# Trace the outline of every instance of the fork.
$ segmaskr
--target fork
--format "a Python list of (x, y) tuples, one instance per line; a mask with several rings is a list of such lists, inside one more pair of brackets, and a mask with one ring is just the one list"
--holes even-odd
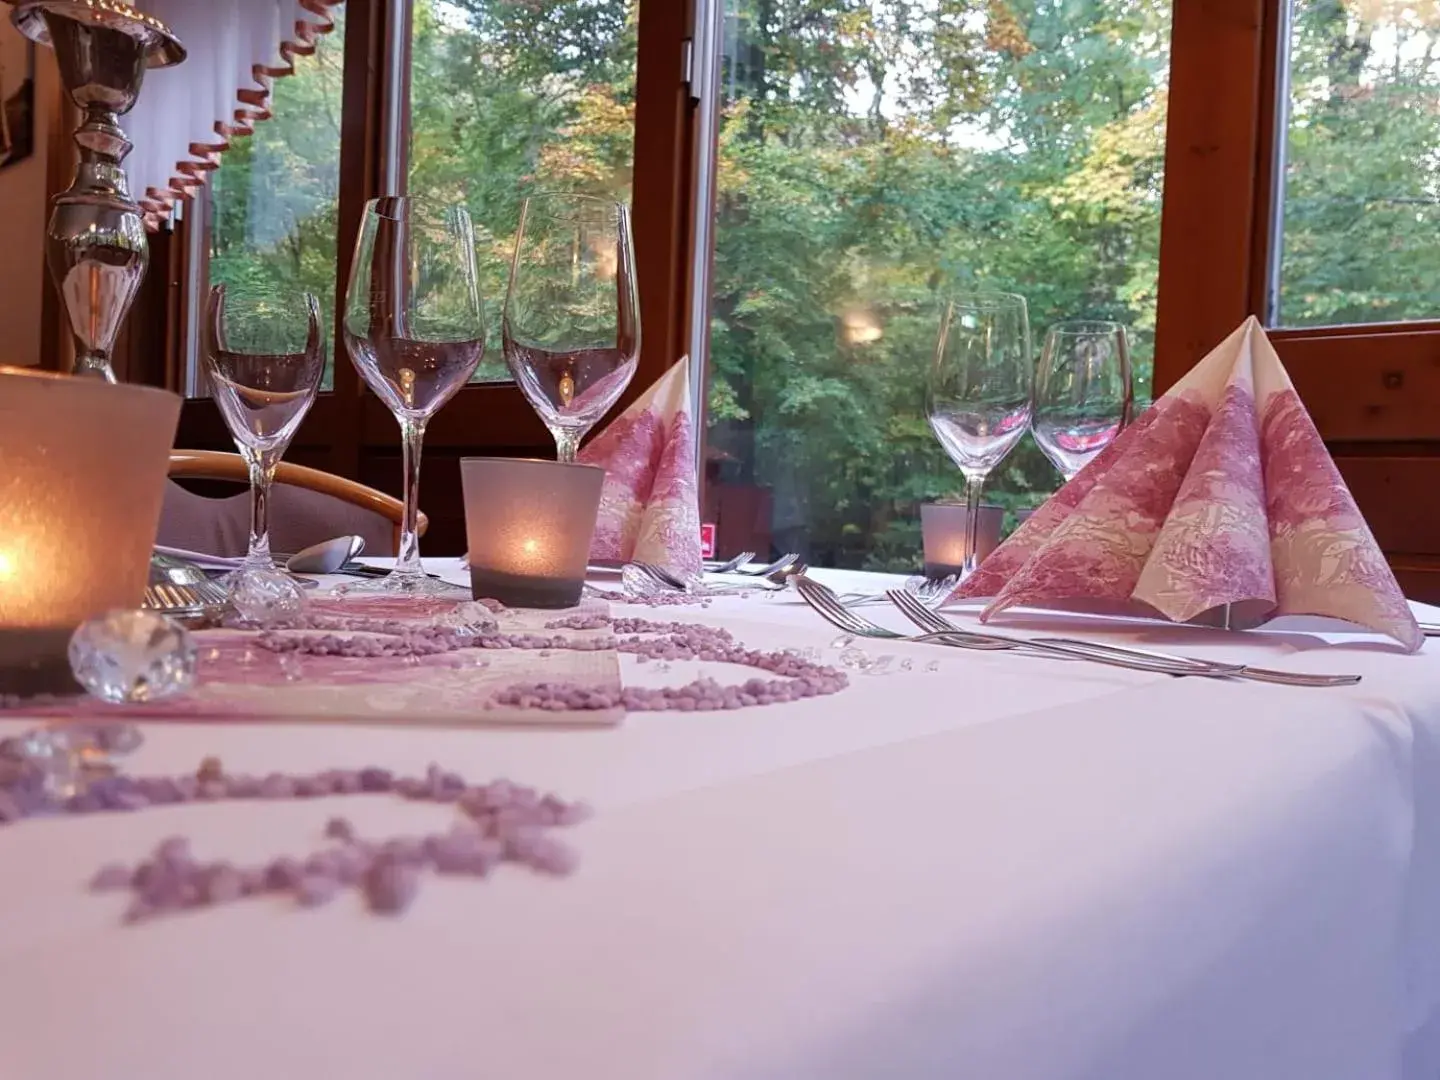
[(801, 564), (799, 553), (787, 553), (779, 559), (764, 567), (757, 569), (739, 568), (735, 572), (740, 574), (757, 577), (767, 577)]
[(725, 574), (735, 572), (755, 558), (756, 552), (752, 551), (745, 551), (731, 559), (720, 563), (708, 564), (705, 568), (706, 573)]
[[(1212, 677), (1234, 677), (1283, 685), (1314, 687), (1319, 688), (1354, 685), (1362, 680), (1359, 675), (1329, 675), (1289, 672), (1243, 665), (1229, 665), (1161, 652), (1067, 638), (1042, 638), (1020, 639), (986, 633), (981, 636), (1043, 647), (1062, 646), (1070, 650), (1083, 650), (1096, 656), (1107, 655), (1138, 659), (1150, 658), (1163, 663), (1182, 666), (1191, 665), (1195, 670), (1179, 670), (1176, 674), (1193, 674)], [(958, 631), (970, 633), (904, 592), (892, 590), (889, 597), (898, 609), (923, 630), (934, 632)]]
[[(758, 588), (783, 589), (789, 580), (805, 573), (808, 568), (804, 563), (795, 562), (785, 565), (765, 576), (764, 580), (745, 584), (718, 585), (690, 584), (668, 570), (655, 564), (632, 562), (625, 569), (633, 568), (646, 584), (653, 585), (665, 590), (692, 593), (699, 596), (715, 596), (748, 591)], [(622, 570), (622, 581), (626, 572)]]
[(1057, 658), (1086, 660), (1133, 670), (1175, 675), (1227, 676), (1234, 670), (1232, 666), (1147, 655), (1125, 656), (1118, 652), (1097, 652), (1084, 647), (1051, 643), (1036, 645), (1030, 640), (956, 630), (932, 632), (914, 636), (904, 635), (880, 626), (844, 607), (832, 591), (812, 579), (800, 578), (794, 582), (803, 599), (832, 624), (845, 631), (863, 637), (937, 644), (984, 651), (1018, 650)]

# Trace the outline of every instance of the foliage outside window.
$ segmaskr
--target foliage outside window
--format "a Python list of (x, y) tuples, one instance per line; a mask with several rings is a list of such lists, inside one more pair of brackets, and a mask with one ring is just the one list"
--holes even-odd
[[(344, 8), (336, 9), (336, 30), (321, 38), (314, 56), (297, 58), (295, 75), (274, 81), (271, 108), (274, 118), (257, 124), (252, 136), (235, 138), (210, 182), (211, 213), (209, 282), (311, 292), (319, 297), (322, 313), (334, 312), (343, 62)], [(333, 387), (334, 335), (327, 334), (328, 359), (322, 388)]]
[(1291, 51), (1279, 301), (1274, 322), (1288, 327), (1430, 319), (1440, 315), (1440, 120), (1440, 14), (1433, 5), (1329, 0), (1294, 0)]

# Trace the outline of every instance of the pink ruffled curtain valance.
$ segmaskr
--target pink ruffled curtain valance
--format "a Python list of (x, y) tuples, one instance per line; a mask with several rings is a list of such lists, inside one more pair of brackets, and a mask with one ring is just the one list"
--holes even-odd
[(135, 147), (126, 163), (132, 190), (152, 229), (167, 219), (177, 199), (193, 194), (219, 165), (232, 140), (252, 133), (255, 124), (268, 119), (273, 80), (294, 74), (294, 58), (313, 54), (318, 39), (335, 28), (331, 12), (344, 0), (146, 0), (137, 6), (169, 24), (190, 53), (181, 66), (149, 72), (135, 109), (122, 121)]

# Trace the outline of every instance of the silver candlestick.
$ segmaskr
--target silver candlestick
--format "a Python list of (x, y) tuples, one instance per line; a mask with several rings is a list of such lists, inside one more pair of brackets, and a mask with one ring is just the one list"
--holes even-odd
[(47, 263), (65, 305), (76, 344), (75, 373), (115, 381), (110, 356), (118, 330), (129, 310), (149, 259), (142, 213), (131, 197), (122, 161), (132, 148), (117, 120), (134, 106), (146, 68), (174, 65), (185, 59), (185, 49), (165, 24), (126, 5), (108, 0), (34, 0), (19, 5), (12, 14), (13, 23), (25, 37), (55, 49), (62, 83), (85, 117), (74, 136), (81, 157), (70, 189), (55, 196), (47, 234)]

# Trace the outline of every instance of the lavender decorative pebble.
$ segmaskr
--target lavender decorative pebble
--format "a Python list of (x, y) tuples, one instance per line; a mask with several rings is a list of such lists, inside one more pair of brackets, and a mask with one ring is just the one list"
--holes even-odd
[(413, 900), (418, 890), (419, 872), (415, 866), (382, 855), (371, 867), (365, 878), (366, 896), (372, 911), (385, 914), (399, 914), (404, 912)]
[(308, 907), (320, 906), (332, 900), (340, 890), (341, 884), (336, 877), (316, 874), (308, 874), (301, 879), (295, 890), (296, 899), (302, 905)]
[[(675, 621), (661, 622), (631, 617), (615, 618), (594, 612), (560, 617), (545, 624), (544, 630), (597, 631), (609, 629), (612, 633), (578, 638), (558, 634), (502, 633), (495, 622), (445, 620), (424, 626), (402, 620), (306, 613), (272, 625), (255, 638), (258, 645), (275, 653), (357, 657), (402, 657), (408, 660), (463, 650), (524, 649), (546, 654), (555, 649), (586, 651), (612, 649), (637, 656), (638, 661), (660, 661), (655, 670), (666, 671), (671, 660), (695, 660), (752, 667), (780, 677), (766, 682), (762, 691), (719, 686), (711, 680), (700, 680), (679, 688), (628, 688), (618, 694), (565, 683), (520, 684), (506, 689), (493, 698), (489, 705), (557, 712), (623, 708), (633, 711), (711, 711), (780, 703), (836, 693), (848, 686), (847, 674), (790, 651), (762, 652), (743, 648), (725, 629)], [(427, 797), (413, 785), (402, 793), (412, 798)]]
[(342, 817), (334, 817), (327, 824), (325, 833), (327, 837), (348, 842), (355, 840), (355, 829), (349, 820)]
[[(384, 768), (338, 769), (303, 775), (230, 776), (212, 759), (191, 776), (92, 778), (61, 800), (46, 780), (44, 768), (22, 758), (6, 758), (0, 745), (0, 824), (62, 809), (84, 812), (132, 811), (198, 799), (295, 799), (335, 795), (392, 793), (408, 800), (456, 805), (462, 826), (425, 837), (362, 839), (347, 818), (331, 817), (324, 834), (335, 845), (301, 858), (281, 857), (259, 866), (196, 863), (183, 836), (169, 839), (136, 867), (104, 866), (91, 881), (92, 888), (131, 889), (133, 901), (126, 920), (139, 922), (171, 912), (268, 893), (289, 893), (303, 906), (320, 906), (349, 886), (362, 889), (372, 912), (399, 914), (413, 902), (425, 872), (484, 877), (500, 862), (515, 862), (545, 874), (567, 874), (575, 867), (574, 852), (549, 832), (585, 820), (588, 807), (502, 780), (476, 785), (434, 764), (421, 776), (398, 776)], [(297, 661), (305, 655), (418, 659), (452, 653), (475, 659), (492, 650), (615, 650), (659, 666), (690, 661), (748, 667), (756, 674), (729, 686), (707, 676), (667, 687), (610, 687), (560, 681), (511, 685), (497, 693), (489, 705), (555, 711), (605, 710), (707, 712), (790, 702), (837, 693), (849, 683), (845, 671), (820, 663), (820, 653), (751, 651), (719, 627), (582, 612), (553, 619), (539, 631), (503, 632), (489, 612), (504, 610), (487, 603), (434, 624), (309, 612), (267, 612), (269, 625), (250, 639), (261, 650)]]

